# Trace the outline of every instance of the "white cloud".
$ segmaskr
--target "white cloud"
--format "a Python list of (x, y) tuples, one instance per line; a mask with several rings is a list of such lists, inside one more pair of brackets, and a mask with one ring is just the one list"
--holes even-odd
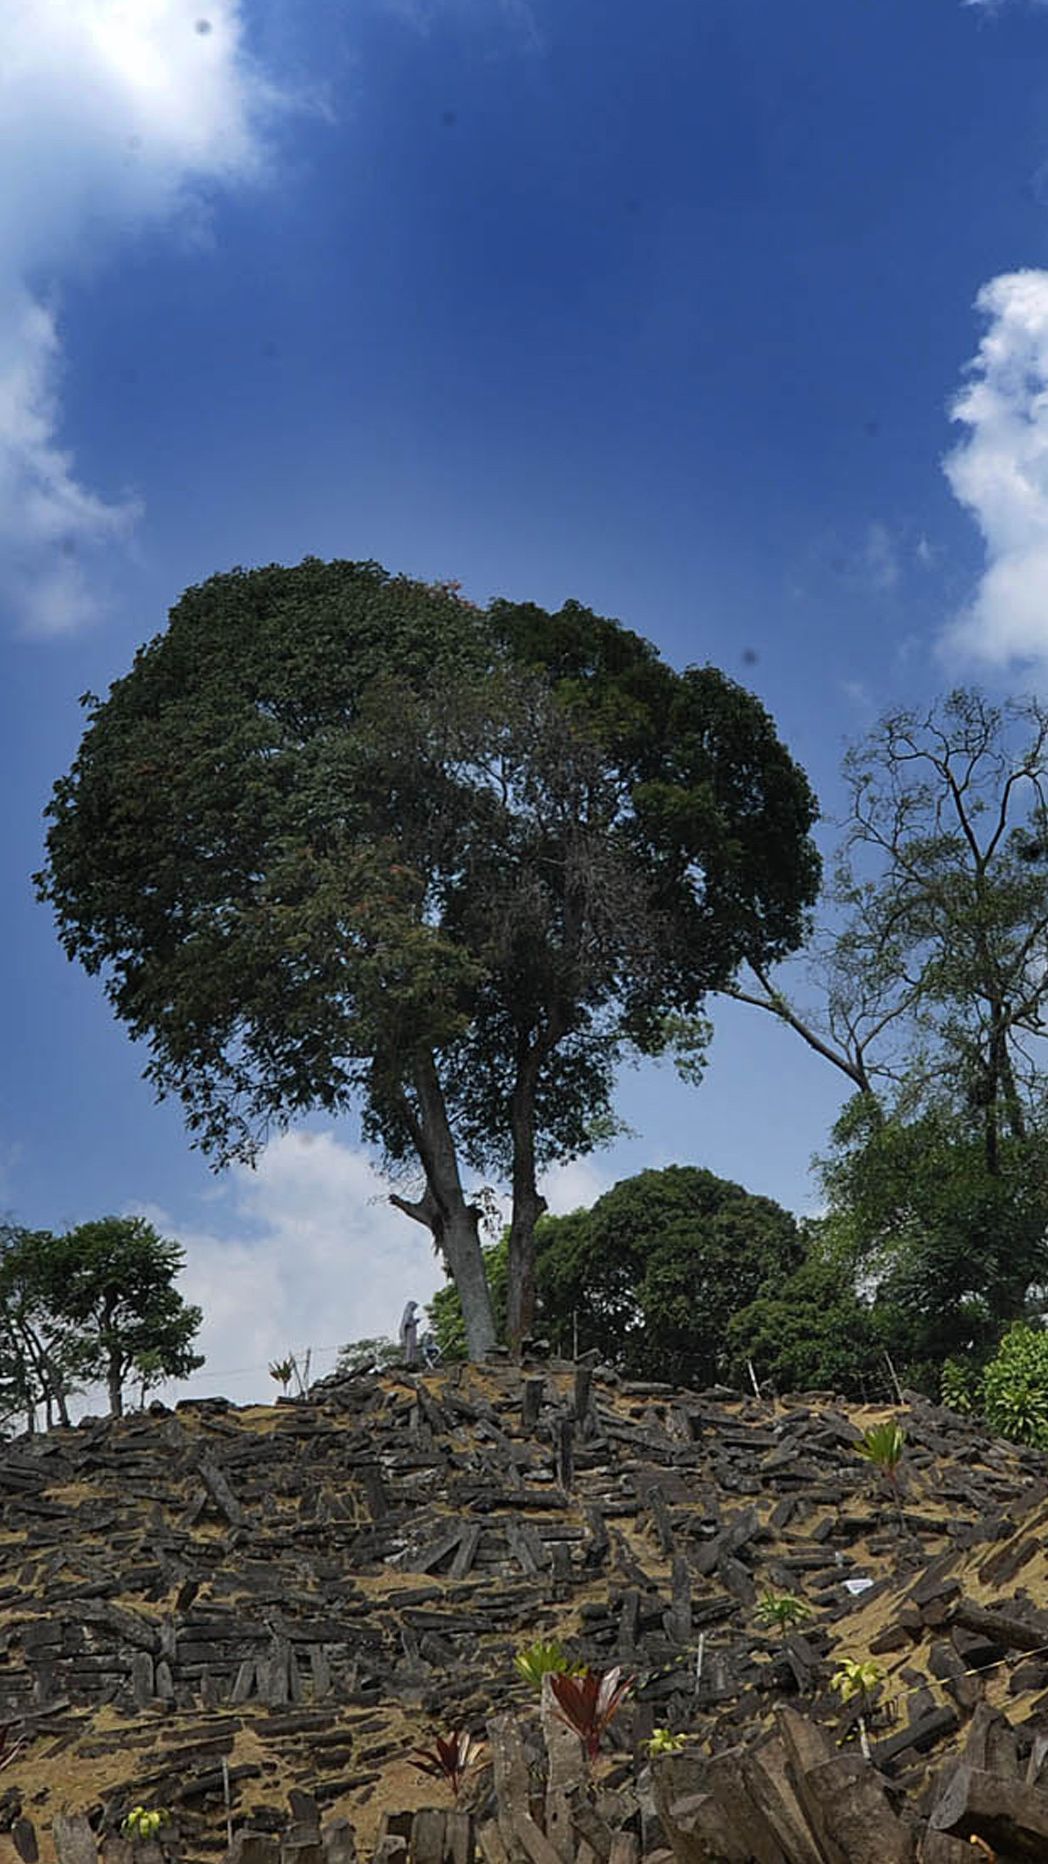
[(947, 458), (943, 466), (954, 494), (976, 520), (985, 542), (986, 566), (971, 602), (948, 630), (942, 644), (947, 652), (993, 665), (1048, 664), (1048, 270), (1027, 270), (998, 276), (980, 291), (976, 304), (989, 322), (965, 386), (953, 405), (952, 417), (967, 429), (966, 437)]
[(85, 486), (60, 436), (60, 342), (53, 293), (64, 276), (100, 261), (122, 240), (147, 224), (199, 213), (199, 183), (239, 179), (261, 172), (260, 125), (277, 98), (245, 56), (241, 0), (4, 0), (0, 13), (0, 379), (0, 598), (21, 631), (53, 635), (81, 625), (96, 609), (81, 554), (127, 535), (139, 511), (133, 498), (100, 494)]
[[(271, 1401), (276, 1389), (266, 1368), (290, 1349), (300, 1356), (312, 1348), (312, 1376), (322, 1376), (334, 1368), (337, 1348), (349, 1340), (397, 1334), (401, 1314), (409, 1298), (424, 1304), (444, 1283), (444, 1272), (425, 1230), (388, 1205), (388, 1186), (360, 1149), (326, 1132), (284, 1134), (263, 1151), (256, 1169), (233, 1168), (219, 1196), (226, 1209), (224, 1222), (200, 1229), (159, 1208), (137, 1207), (160, 1231), (182, 1243), (188, 1261), (179, 1285), (185, 1297), (201, 1306), (205, 1318), (198, 1346), (208, 1363), (193, 1379), (162, 1390), (166, 1402), (179, 1395), (221, 1393), (240, 1403)], [(552, 1211), (559, 1214), (592, 1204), (611, 1182), (585, 1160), (551, 1170), (542, 1186)]]
[(198, 1228), (161, 1209), (139, 1209), (162, 1233), (182, 1243), (188, 1260), (180, 1285), (183, 1295), (203, 1308), (204, 1322), (198, 1344), (208, 1364), (193, 1380), (165, 1390), (163, 1396), (221, 1392), (239, 1402), (270, 1402), (276, 1391), (267, 1364), (291, 1350), (300, 1356), (312, 1348), (314, 1377), (333, 1370), (337, 1348), (352, 1339), (396, 1334), (406, 1300), (427, 1301), (444, 1282), (443, 1271), (425, 1230), (387, 1204), (388, 1187), (361, 1151), (330, 1134), (291, 1133), (275, 1139), (264, 1151), (255, 1170), (234, 1167), (225, 1183), (223, 1220)]

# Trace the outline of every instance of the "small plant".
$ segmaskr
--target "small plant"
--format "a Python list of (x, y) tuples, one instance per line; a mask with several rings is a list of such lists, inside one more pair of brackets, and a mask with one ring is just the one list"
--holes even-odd
[(1012, 1440), (1048, 1450), (1048, 1333), (1018, 1323), (1003, 1336), (994, 1358), (986, 1366), (983, 1376), (983, 1410), (986, 1421), (992, 1430)]
[(804, 1599), (789, 1593), (778, 1594), (770, 1590), (765, 1590), (756, 1608), (756, 1617), (761, 1627), (777, 1629), (784, 1640), (790, 1630), (811, 1618), (813, 1610)]
[(680, 1752), (686, 1744), (686, 1737), (680, 1733), (675, 1733), (665, 1727), (655, 1727), (650, 1737), (643, 1744), (652, 1759), (662, 1755)]
[(146, 1842), (154, 1840), (160, 1830), (169, 1824), (171, 1815), (165, 1808), (148, 1809), (141, 1805), (136, 1805), (129, 1812), (123, 1821), (121, 1828), (125, 1836), (131, 1839)]
[(583, 1742), (588, 1759), (592, 1762), (598, 1755), (601, 1739), (633, 1686), (633, 1679), (622, 1675), (621, 1667), (617, 1666), (605, 1672), (587, 1669), (577, 1676), (555, 1673), (551, 1675), (551, 1686), (558, 1716)]
[(843, 1705), (858, 1699), (859, 1705), (858, 1727), (861, 1751), (867, 1761), (871, 1759), (867, 1728), (867, 1723), (871, 1710), (873, 1696), (884, 1679), (883, 1667), (874, 1660), (844, 1660), (831, 1679), (831, 1687), (839, 1692)]
[(286, 1396), (290, 1383), (295, 1371), (295, 1361), (293, 1355), (289, 1355), (282, 1360), (278, 1360), (270, 1363), (268, 1368), (269, 1376), (282, 1386), (282, 1394)]
[(546, 1641), (537, 1640), (514, 1656), (514, 1666), (522, 1678), (535, 1689), (541, 1689), (543, 1679), (546, 1674), (581, 1675), (586, 1666), (572, 1662), (557, 1639)]
[(843, 1704), (860, 1697), (867, 1708), (874, 1692), (884, 1680), (884, 1669), (874, 1659), (862, 1660), (843, 1660), (831, 1681), (831, 1686), (840, 1694)]
[(481, 1745), (469, 1732), (455, 1730), (447, 1738), (436, 1736), (433, 1748), (415, 1750), (410, 1762), (417, 1770), (447, 1783), (455, 1800), (458, 1800), (467, 1773), (477, 1762)]
[(900, 1526), (904, 1525), (900, 1484), (902, 1458), (906, 1440), (904, 1430), (893, 1421), (869, 1427), (856, 1447), (857, 1454), (872, 1465), (888, 1483), (899, 1517)]
[(962, 1415), (970, 1415), (974, 1410), (978, 1399), (979, 1379), (973, 1366), (961, 1359), (949, 1358), (943, 1364), (940, 1374), (940, 1397), (944, 1406)]

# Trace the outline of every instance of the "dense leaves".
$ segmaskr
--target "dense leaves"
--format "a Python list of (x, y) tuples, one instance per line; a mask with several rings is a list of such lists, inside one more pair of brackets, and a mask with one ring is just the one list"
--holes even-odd
[(726, 1331), (729, 1372), (736, 1383), (745, 1384), (751, 1364), (759, 1380), (782, 1392), (829, 1390), (863, 1402), (891, 1395), (885, 1352), (893, 1343), (893, 1316), (858, 1293), (854, 1255), (826, 1225), (809, 1223), (802, 1228), (806, 1257), (794, 1272), (734, 1314)]
[(37, 1408), (43, 1405), (46, 1420), (68, 1422), (67, 1397), (82, 1384), (105, 1383), (112, 1415), (121, 1414), (125, 1384), (134, 1375), (143, 1393), (167, 1377), (184, 1377), (205, 1362), (191, 1347), (202, 1320), (201, 1309), (185, 1303), (174, 1284), (185, 1258), (180, 1246), (161, 1237), (144, 1218), (107, 1217), (59, 1235), (7, 1227), (0, 1237), (0, 1390), (6, 1415), (22, 1412), (30, 1429), (35, 1426)]
[(422, 1172), (423, 1194), (394, 1200), (433, 1232), (459, 1288), (472, 1353), (495, 1337), (465, 1169), (508, 1177), (513, 1191), (507, 1324), (514, 1339), (530, 1324), (533, 1227), (543, 1208), (536, 1177), (544, 1162), (586, 1151), (609, 1127), (615, 1067), (625, 1046), (659, 1054), (681, 1037), (690, 1055), (701, 1001), (746, 959), (771, 964), (797, 946), (818, 881), (811, 792), (757, 700), (710, 667), (674, 673), (645, 640), (571, 602), (556, 614), (503, 602), (482, 614), (451, 590), (392, 577), (375, 564), (306, 562), (296, 568), (230, 572), (189, 591), (105, 701), (89, 700), (89, 722), (72, 771), (56, 785), (41, 893), (52, 903), (66, 952), (103, 977), (115, 1011), (151, 1052), (147, 1072), (160, 1094), (180, 1097), (192, 1135), (219, 1160), (251, 1157), (272, 1130), (308, 1109), (361, 1109), (366, 1130), (394, 1161)]

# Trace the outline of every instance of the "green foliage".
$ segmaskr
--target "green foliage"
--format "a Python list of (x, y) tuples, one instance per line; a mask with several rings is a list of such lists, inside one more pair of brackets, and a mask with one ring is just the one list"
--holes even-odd
[(427, 1195), (405, 1209), (435, 1230), (464, 1297), (471, 1352), (492, 1337), (475, 1222), (462, 1171), (512, 1173), (515, 1197), (508, 1330), (525, 1328), (536, 1174), (546, 1162), (586, 1152), (609, 1120), (616, 1067), (624, 1052), (695, 1054), (702, 1002), (745, 958), (772, 963), (798, 946), (818, 879), (813, 795), (755, 698), (710, 666), (675, 673), (648, 642), (571, 601), (555, 614), (505, 601), (480, 612), (448, 585), (428, 587), (366, 563), (301, 563), (229, 572), (188, 591), (106, 700), (92, 702), (76, 761), (54, 789), (41, 896), (51, 903), (66, 953), (102, 978), (115, 1013), (150, 1051), (146, 1072), (160, 1095), (180, 1098), (192, 1137), (219, 1161), (251, 1157), (264, 1137), (309, 1110), (361, 1110), (365, 1132), (393, 1159), (422, 1165)]
[(113, 1415), (123, 1411), (123, 1385), (135, 1374), (142, 1394), (169, 1377), (185, 1377), (205, 1362), (191, 1347), (202, 1320), (201, 1309), (186, 1304), (173, 1283), (184, 1262), (184, 1252), (141, 1218), (108, 1217), (60, 1235), (7, 1228), (0, 1236), (0, 1387), (10, 1408), (23, 1410), (32, 1429), (38, 1404), (67, 1421), (66, 1398), (78, 1382), (105, 1382)]
[(940, 1376), (940, 1395), (942, 1403), (959, 1414), (968, 1415), (975, 1410), (979, 1400), (981, 1387), (981, 1377), (971, 1360), (950, 1358), (943, 1363)]
[(661, 1756), (680, 1752), (686, 1746), (686, 1736), (681, 1733), (676, 1733), (665, 1727), (655, 1727), (651, 1735), (643, 1744), (651, 1758), (655, 1759)]
[(202, 1320), (201, 1308), (186, 1304), (173, 1283), (184, 1264), (184, 1252), (177, 1243), (166, 1240), (143, 1218), (111, 1216), (81, 1225), (62, 1236), (50, 1238), (38, 1258), (37, 1270), (45, 1301), (72, 1330), (72, 1357), (81, 1378), (106, 1382), (112, 1414), (119, 1415), (123, 1407), (123, 1385), (138, 1360), (147, 1353), (155, 1376), (184, 1378), (205, 1362), (191, 1347)]
[(570, 1352), (576, 1316), (580, 1350), (594, 1348), (631, 1375), (707, 1385), (724, 1371), (725, 1338), (732, 1316), (763, 1293), (779, 1286), (801, 1260), (801, 1243), (794, 1217), (773, 1202), (700, 1168), (673, 1166), (621, 1181), (589, 1210), (542, 1220), (537, 1229), (537, 1280), (544, 1326), (561, 1349)]
[(68, 1422), (67, 1398), (77, 1389), (76, 1333), (48, 1299), (42, 1267), (55, 1241), (49, 1232), (33, 1232), (14, 1224), (0, 1225), (0, 1427), (6, 1429), (20, 1415), (30, 1430), (36, 1427), (38, 1408), (43, 1407), (46, 1422)]
[(521, 1677), (534, 1688), (541, 1689), (542, 1681), (546, 1674), (580, 1675), (586, 1667), (570, 1660), (558, 1639), (545, 1641), (537, 1640), (514, 1656), (514, 1666)]
[(892, 1481), (896, 1480), (905, 1445), (905, 1432), (894, 1420), (868, 1427), (856, 1449), (857, 1455), (871, 1463), (880, 1473)]
[(477, 1763), (482, 1745), (468, 1732), (457, 1730), (444, 1737), (437, 1736), (431, 1749), (415, 1749), (409, 1763), (417, 1770), (446, 1783), (457, 1801), (468, 1773)]
[(148, 1809), (141, 1805), (137, 1805), (128, 1812), (122, 1823), (123, 1834), (130, 1839), (147, 1843), (155, 1839), (160, 1831), (171, 1823), (171, 1813), (165, 1808)]
[(340, 1348), (335, 1369), (342, 1374), (370, 1371), (380, 1371), (402, 1362), (403, 1352), (398, 1343), (387, 1336), (377, 1336), (347, 1343)]
[(295, 1360), (293, 1355), (287, 1355), (284, 1359), (272, 1362), (268, 1366), (269, 1376), (276, 1382), (280, 1384), (283, 1393), (286, 1394), (295, 1370)]
[(756, 1619), (763, 1628), (776, 1628), (784, 1638), (789, 1631), (812, 1617), (812, 1608), (802, 1597), (787, 1593), (778, 1594), (771, 1590), (766, 1590), (756, 1606)]
[(841, 1663), (831, 1680), (831, 1687), (839, 1693), (844, 1704), (857, 1698), (867, 1707), (873, 1695), (883, 1682), (885, 1673), (881, 1665), (872, 1659), (864, 1660), (847, 1659)]
[(874, 1312), (882, 1316), (893, 1359), (905, 1368), (925, 1364), (931, 1368), (933, 1391), (946, 1358), (985, 1358), (1004, 1325), (1023, 1314), (1029, 1291), (1048, 1278), (1048, 1149), (1030, 1135), (1023, 1141), (1001, 1139), (993, 1172), (987, 1165), (983, 1136), (969, 1117), (940, 1107), (913, 1119), (883, 1116), (861, 1097), (848, 1106), (836, 1129), (834, 1151), (823, 1167), (824, 1182), (838, 1221), (850, 1227), (863, 1279), (872, 1287)]
[(814, 947), (822, 1007), (801, 1013), (758, 966), (737, 992), (790, 1026), (843, 1073), (857, 1092), (839, 1123), (824, 1174), (833, 1220), (851, 1229), (854, 1280), (905, 1382), (936, 1394), (946, 1359), (985, 1362), (1004, 1326), (1029, 1317), (1038, 1290), (1048, 1284), (1048, 1136), (1040, 1038), (1048, 1034), (1048, 970), (1042, 961), (1048, 930), (1048, 707), (1035, 698), (993, 703), (978, 691), (958, 689), (929, 709), (892, 711), (849, 753), (844, 769), (851, 802), (828, 894), (833, 917)]
[(885, 1379), (884, 1349), (891, 1334), (889, 1316), (859, 1294), (853, 1251), (839, 1224), (808, 1221), (800, 1226), (806, 1254), (799, 1266), (776, 1286), (733, 1314), (726, 1331), (729, 1373), (736, 1384), (747, 1379), (747, 1361), (780, 1392), (822, 1389), (864, 1402), (883, 1391)]
[(982, 1412), (990, 1429), (1013, 1440), (1048, 1450), (1048, 1333), (1020, 1324), (1011, 1328), (1004, 1336), (995, 1355), (985, 1367), (982, 1382)]
[(621, 1667), (617, 1666), (605, 1672), (587, 1669), (581, 1675), (551, 1674), (551, 1685), (557, 1715), (582, 1741), (590, 1762), (596, 1759), (604, 1735), (633, 1686), (633, 1678), (623, 1676)]

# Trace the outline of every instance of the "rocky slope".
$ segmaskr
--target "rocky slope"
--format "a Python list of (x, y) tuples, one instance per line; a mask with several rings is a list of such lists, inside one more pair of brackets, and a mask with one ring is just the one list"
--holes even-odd
[[(434, 1730), (466, 1725), (481, 1735), (508, 1710), (534, 1720), (535, 1700), (514, 1673), (513, 1652), (554, 1633), (591, 1666), (623, 1665), (636, 1679), (635, 1703), (616, 1723), (608, 1777), (635, 1857), (688, 1840), (658, 1822), (633, 1758), (655, 1724), (688, 1732), (676, 1769), (677, 1795), (711, 1799), (710, 1758), (754, 1745), (790, 1704), (827, 1731), (834, 1752), (853, 1753), (855, 1716), (827, 1686), (842, 1658), (876, 1656), (887, 1674), (869, 1732), (877, 1775), (917, 1836), (944, 1794), (943, 1762), (1006, 1712), (1013, 1752), (993, 1762), (1038, 1797), (1048, 1736), (1048, 1461), (986, 1437), (965, 1420), (917, 1400), (897, 1412), (908, 1434), (901, 1519), (854, 1448), (864, 1427), (885, 1415), (810, 1394), (777, 1402), (621, 1382), (583, 1366), (493, 1363), (480, 1368), (324, 1381), (305, 1399), (238, 1411), (217, 1398), (18, 1440), (0, 1449), (0, 1721), (8, 1724), (0, 1778), (0, 1826), (12, 1856), (51, 1858), (55, 1815), (84, 1811), (97, 1835), (114, 1830), (140, 1800), (176, 1812), (184, 1858), (206, 1860), (224, 1853), (231, 1831), (279, 1832), (303, 1818), (349, 1819), (362, 1854), (397, 1855), (397, 1815), (436, 1802), (441, 1790), (410, 1766), (410, 1749)], [(765, 1588), (802, 1595), (813, 1613), (786, 1641), (761, 1630), (755, 1607)], [(470, 1787), (481, 1825), (493, 1810), (489, 1767)], [(982, 1816), (963, 1807), (949, 1830), (968, 1837)]]

